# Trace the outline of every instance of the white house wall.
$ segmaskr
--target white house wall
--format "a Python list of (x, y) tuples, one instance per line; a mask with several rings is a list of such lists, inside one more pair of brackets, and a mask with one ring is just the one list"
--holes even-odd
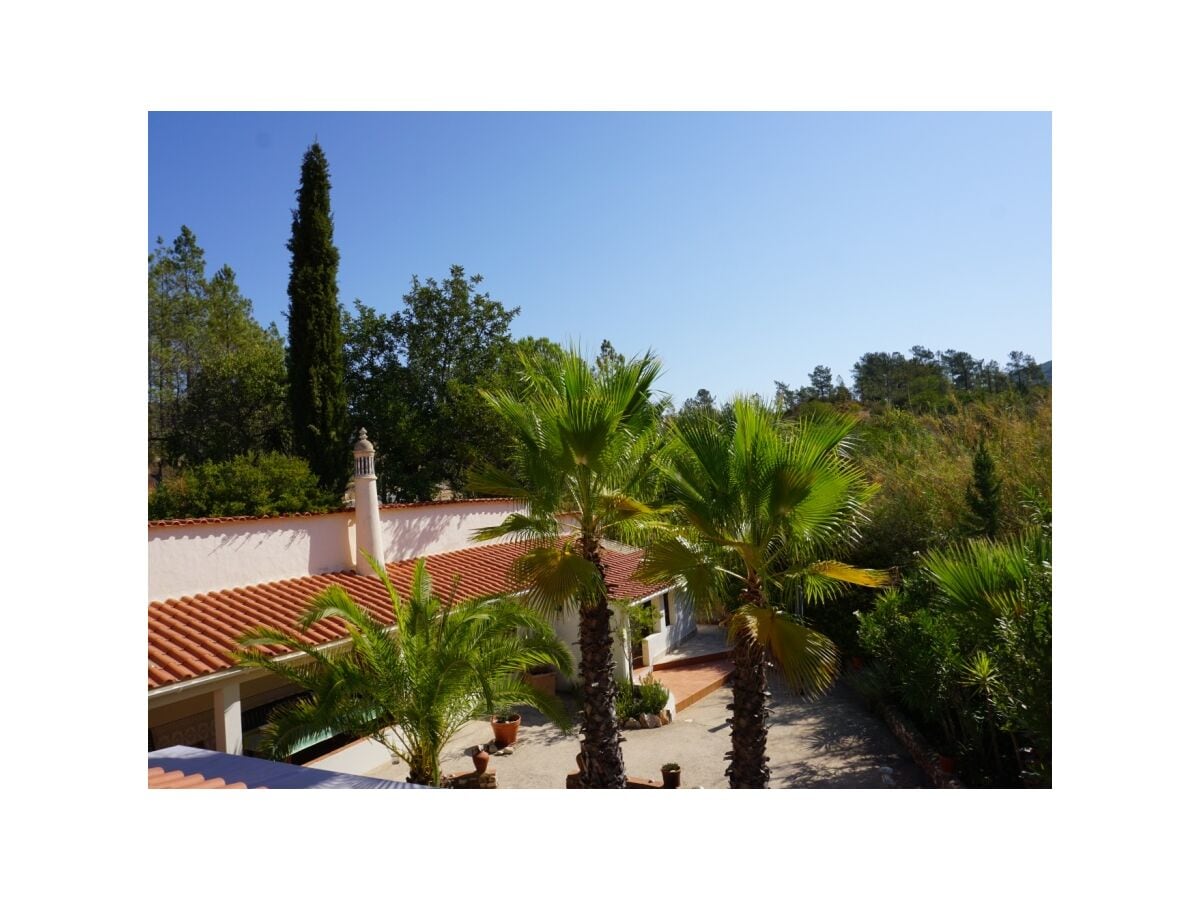
[(671, 623), (668, 629), (668, 642), (669, 648), (677, 647), (697, 630), (697, 622), (694, 602), (685, 589), (675, 588), (669, 592), (671, 608)]
[[(357, 549), (354, 510), (321, 515), (203, 522), (149, 526), (149, 598), (150, 602), (220, 590), (354, 568)], [(499, 524), (507, 515), (524, 507), (514, 502), (474, 502), (466, 501), (380, 509), (385, 558), (389, 562), (448, 552), (477, 545), (471, 537), (476, 529)]]
[(425, 506), (394, 508), (381, 508), (380, 513), (385, 554), (389, 562), (444, 553), (491, 542), (476, 542), (471, 539), (476, 529), (498, 525), (510, 514), (524, 509), (523, 504), (490, 502), (484, 503), (461, 502)]
[(177, 525), (149, 526), (149, 601), (155, 601), (333, 571), (342, 571), (353, 567), (353, 512), (318, 516), (286, 517)]
[(365, 774), (391, 761), (391, 753), (381, 744), (368, 738), (362, 738), (306, 764), (309, 768), (355, 775)]

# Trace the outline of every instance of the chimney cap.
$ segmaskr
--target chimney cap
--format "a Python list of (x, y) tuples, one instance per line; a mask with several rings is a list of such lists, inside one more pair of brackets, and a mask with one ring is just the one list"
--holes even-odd
[(356, 453), (366, 452), (370, 453), (374, 453), (375, 449), (373, 445), (367, 438), (367, 433), (365, 428), (360, 428), (357, 434), (358, 439), (354, 447)]

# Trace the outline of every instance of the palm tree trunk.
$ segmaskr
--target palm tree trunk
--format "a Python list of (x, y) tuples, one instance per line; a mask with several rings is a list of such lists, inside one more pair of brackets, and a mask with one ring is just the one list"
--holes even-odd
[[(734, 648), (734, 669), (732, 682), (733, 702), (729, 707), (733, 714), (730, 720), (732, 749), (727, 756), (731, 761), (725, 773), (729, 778), (731, 788), (766, 788), (770, 777), (766, 749), (769, 712), (766, 708), (767, 691), (766, 662), (763, 649), (750, 634), (744, 632), (739, 635)], [(740, 599), (745, 603), (762, 605), (761, 591), (757, 577), (752, 573)]]
[[(615, 705), (616, 692), (610, 619), (612, 614), (606, 596), (586, 599), (580, 606), (579, 642), (581, 657), (579, 670), (583, 698), (581, 751), (583, 758), (580, 781), (584, 788), (625, 788), (626, 778)], [(581, 540), (581, 553), (603, 573), (598, 541), (585, 535)]]

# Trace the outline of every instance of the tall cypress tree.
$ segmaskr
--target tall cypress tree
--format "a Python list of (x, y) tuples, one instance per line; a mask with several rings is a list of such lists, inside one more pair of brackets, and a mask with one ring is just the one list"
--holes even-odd
[(292, 255), (289, 284), (288, 353), (289, 397), (298, 451), (308, 460), (322, 487), (341, 493), (350, 473), (350, 462), (344, 354), (336, 281), (339, 253), (333, 243), (333, 226), (330, 205), (330, 183), (327, 159), (316, 142), (305, 152), (288, 248)]
[(1000, 484), (993, 460), (983, 437), (980, 436), (973, 458), (973, 476), (967, 490), (967, 501), (970, 511), (970, 525), (977, 534), (990, 539), (995, 539), (999, 531), (1000, 501)]

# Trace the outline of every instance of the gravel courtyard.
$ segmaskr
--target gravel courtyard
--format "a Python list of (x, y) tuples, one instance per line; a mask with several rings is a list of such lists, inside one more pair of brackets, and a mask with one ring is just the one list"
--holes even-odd
[[(771, 727), (768, 740), (772, 788), (877, 788), (885, 786), (881, 767), (890, 767), (896, 788), (930, 787), (929, 782), (884, 724), (868, 713), (850, 690), (839, 684), (827, 695), (812, 702), (796, 698), (783, 689), (773, 689)], [(727, 704), (731, 702), (731, 690), (726, 686), (681, 712), (673, 723), (662, 728), (622, 732), (626, 739), (622, 746), (628, 775), (661, 780), (660, 767), (667, 761), (681, 764), (683, 788), (728, 789), (725, 754), (730, 748)], [(533, 710), (522, 708), (522, 726), (511, 756), (493, 756), (490, 764), (499, 788), (563, 788), (566, 775), (576, 769), (577, 737), (561, 732)], [(467, 749), (492, 739), (489, 723), (473, 723), (456, 736), (443, 760), (443, 773), (448, 774), (472, 770)], [(381, 766), (366, 775), (404, 780), (408, 768), (402, 763)]]

